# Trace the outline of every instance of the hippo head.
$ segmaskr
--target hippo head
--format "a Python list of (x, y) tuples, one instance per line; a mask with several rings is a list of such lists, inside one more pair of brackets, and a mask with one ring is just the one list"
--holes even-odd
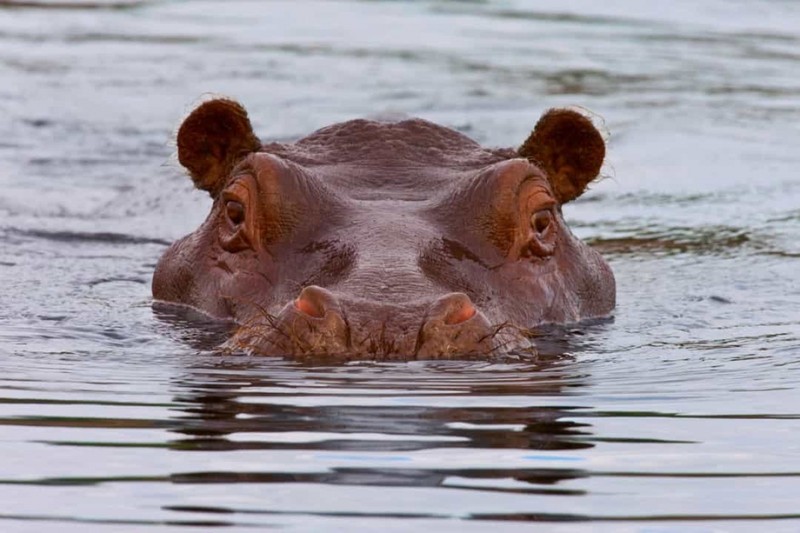
[(558, 108), (545, 114), (519, 149), (488, 150), (456, 131), (419, 119), (390, 122), (355, 120), (326, 127), (294, 143), (262, 144), (254, 133), (244, 107), (229, 99), (216, 99), (203, 103), (185, 119), (178, 132), (178, 157), (197, 187), (209, 193), (214, 201), (207, 219), (197, 230), (172, 245), (160, 259), (153, 278), (153, 295), (158, 300), (189, 306), (239, 325), (229, 344), (252, 352), (280, 355), (382, 359), (451, 358), (496, 353), (512, 338), (504, 335), (545, 323), (565, 323), (609, 314), (615, 305), (615, 282), (610, 268), (598, 253), (572, 235), (562, 216), (561, 205), (578, 197), (598, 174), (605, 152), (604, 141), (591, 122), (577, 112)]

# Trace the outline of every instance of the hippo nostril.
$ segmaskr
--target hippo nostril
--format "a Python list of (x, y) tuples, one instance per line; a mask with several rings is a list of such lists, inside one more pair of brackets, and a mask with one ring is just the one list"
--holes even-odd
[(303, 289), (294, 303), (296, 309), (301, 312), (313, 318), (323, 318), (328, 310), (335, 302), (335, 297), (329, 291), (316, 286), (308, 286)]
[(450, 293), (439, 298), (431, 306), (419, 332), (416, 350), (417, 357), (450, 357), (462, 354), (488, 353), (493, 349), (494, 343), (491, 327), (485, 315), (479, 311), (467, 295), (462, 293)]
[(452, 309), (449, 313), (445, 315), (444, 320), (445, 324), (452, 325), (456, 325), (465, 322), (474, 316), (477, 311), (470, 301), (467, 301), (459, 306)]
[(305, 314), (315, 318), (320, 318), (324, 315), (324, 311), (320, 309), (307, 299), (300, 297), (295, 301), (295, 305), (298, 310)]
[(248, 343), (256, 342), (270, 347), (271, 353), (281, 352), (296, 355), (316, 355), (320, 354), (337, 355), (346, 355), (352, 348), (350, 332), (340, 301), (331, 292), (318, 286), (310, 285), (301, 290), (295, 299), (288, 301), (276, 315), (266, 315), (263, 322), (244, 326), (238, 335), (240, 346), (246, 347)]
[(466, 294), (460, 293), (452, 293), (439, 298), (433, 305), (429, 314), (429, 318), (434, 320), (438, 319), (447, 325), (457, 325), (467, 321), (476, 315), (477, 311), (470, 299)]

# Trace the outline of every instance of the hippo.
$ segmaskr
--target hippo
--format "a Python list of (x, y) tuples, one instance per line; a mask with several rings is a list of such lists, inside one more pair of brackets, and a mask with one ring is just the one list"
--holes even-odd
[(611, 269), (598, 252), (574, 236), (563, 219), (562, 206), (580, 196), (599, 173), (605, 154), (605, 140), (586, 116), (571, 109), (551, 109), (544, 114), (518, 149), (487, 149), (455, 130), (422, 119), (380, 120), (357, 119), (325, 127), (293, 143), (262, 143), (254, 132), (245, 108), (232, 99), (216, 98), (199, 104), (177, 130), (177, 157), (196, 187), (208, 192), (214, 203), (201, 226), (169, 247), (156, 265), (152, 285), (154, 301), (186, 306), (236, 325), (225, 347), (251, 353), (286, 357), (391, 360), (486, 357), (531, 345), (530, 328), (609, 316), (615, 305), (615, 281)]

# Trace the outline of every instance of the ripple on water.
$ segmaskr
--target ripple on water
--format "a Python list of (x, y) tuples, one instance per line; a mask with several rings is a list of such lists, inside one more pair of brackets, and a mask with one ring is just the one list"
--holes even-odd
[[(143, 521), (175, 520), (177, 515), (225, 514), (231, 524), (291, 523), (300, 519), (400, 520), (535, 521), (649, 521), (685, 517), (685, 500), (673, 497), (690, 485), (695, 494), (714, 495), (693, 518), (724, 516), (728, 519), (793, 518), (791, 491), (800, 474), (792, 469), (788, 453), (766, 458), (752, 455), (765, 444), (752, 436), (737, 450), (728, 449), (723, 440), (737, 436), (745, 422), (766, 438), (800, 419), (800, 414), (776, 416), (702, 413), (703, 402), (715, 397), (652, 391), (654, 383), (639, 382), (640, 392), (619, 393), (620, 380), (595, 385), (599, 373), (576, 361), (549, 369), (483, 364), (350, 365), (345, 367), (319, 368), (252, 358), (202, 356), (186, 360), (169, 379), (133, 365), (112, 381), (105, 377), (105, 369), (67, 384), (59, 371), (60, 387), (39, 388), (36, 398), (10, 386), (18, 378), (13, 372), (0, 383), (6, 397), (0, 405), (14, 415), (0, 417), (0, 426), (13, 427), (16, 438), (29, 443), (26, 454), (48, 453), (49, 462), (22, 461), (0, 481), (0, 493), (31, 494), (44, 490), (60, 495), (49, 516), (93, 516), (96, 511), (85, 502), (102, 493), (117, 501), (166, 490), (173, 502)], [(612, 510), (626, 493), (646, 502), (621, 513)], [(583, 511), (579, 498), (607, 500), (607, 506)], [(125, 506), (110, 509), (105, 520), (127, 522)], [(80, 460), (89, 452), (103, 475), (94, 474)], [(27, 504), (15, 515), (35, 518), (35, 506)], [(696, 414), (670, 411), (669, 406), (694, 406)], [(754, 503), (758, 493), (769, 497), (769, 508)], [(151, 393), (166, 385), (173, 393), (168, 397)], [(686, 388), (677, 371), (671, 378)], [(668, 389), (669, 378), (658, 384)]]

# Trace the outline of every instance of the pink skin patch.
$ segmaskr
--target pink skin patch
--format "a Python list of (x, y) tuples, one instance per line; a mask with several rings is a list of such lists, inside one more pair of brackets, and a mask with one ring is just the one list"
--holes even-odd
[(295, 302), (295, 307), (300, 311), (305, 314), (314, 318), (322, 318), (324, 315), (323, 310), (317, 306), (313, 302), (301, 296)]
[(477, 312), (474, 306), (470, 303), (465, 303), (456, 310), (446, 316), (445, 323), (449, 325), (456, 325), (465, 322), (474, 316)]

